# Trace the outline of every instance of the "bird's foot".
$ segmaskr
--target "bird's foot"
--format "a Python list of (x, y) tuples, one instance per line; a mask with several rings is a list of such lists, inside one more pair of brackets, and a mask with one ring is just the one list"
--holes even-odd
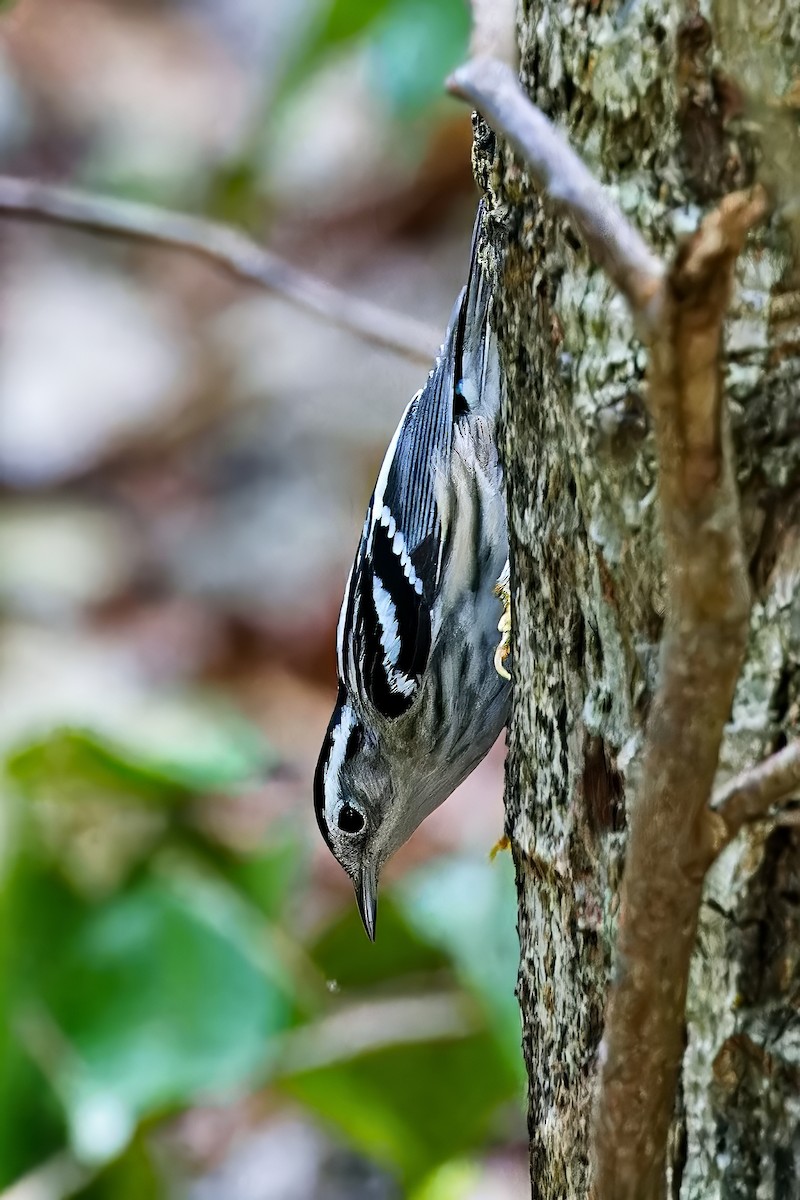
[(489, 855), (490, 861), (494, 861), (498, 854), (509, 849), (511, 845), (509, 837), (504, 834), (492, 848)]
[(503, 610), (498, 626), (501, 638), (494, 655), (494, 666), (499, 675), (505, 679), (510, 680), (511, 676), (505, 666), (505, 660), (510, 653), (511, 619), (510, 566), (508, 560), (494, 589), (496, 595), (502, 600)]

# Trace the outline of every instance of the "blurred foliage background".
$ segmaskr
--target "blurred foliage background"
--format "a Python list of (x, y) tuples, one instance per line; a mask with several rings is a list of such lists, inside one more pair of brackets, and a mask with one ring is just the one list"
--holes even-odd
[[(0, 228), (0, 755), (0, 1196), (5, 1200), (173, 1200), (505, 1200), (527, 1190), (515, 986), (517, 951), (512, 870), (506, 855), (488, 859), (502, 828), (502, 747), (426, 825), (387, 871), (376, 946), (366, 943), (347, 882), (319, 840), (311, 808), (311, 775), (333, 700), (333, 638), (339, 600), (371, 486), (390, 434), (421, 372), (178, 254), (5, 220)], [(463, 0), (17, 0), (0, 14), (0, 150), (4, 170), (233, 220), (320, 277), (443, 329), (464, 272), (474, 204), (468, 115), (442, 96), (442, 78), (465, 53), (469, 16)]]

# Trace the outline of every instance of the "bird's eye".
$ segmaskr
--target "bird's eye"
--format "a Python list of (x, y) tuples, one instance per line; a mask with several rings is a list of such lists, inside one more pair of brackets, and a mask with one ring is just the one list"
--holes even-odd
[(362, 813), (349, 804), (346, 804), (340, 809), (337, 820), (338, 827), (342, 832), (354, 834), (361, 832), (365, 823)]

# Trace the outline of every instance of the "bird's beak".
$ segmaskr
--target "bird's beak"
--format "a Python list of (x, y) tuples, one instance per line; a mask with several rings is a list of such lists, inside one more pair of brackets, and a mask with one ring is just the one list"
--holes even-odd
[(354, 880), (355, 891), (359, 912), (367, 934), (371, 941), (375, 941), (375, 934), (377, 907), (377, 898), (378, 880), (376, 868), (369, 864), (365, 864)]

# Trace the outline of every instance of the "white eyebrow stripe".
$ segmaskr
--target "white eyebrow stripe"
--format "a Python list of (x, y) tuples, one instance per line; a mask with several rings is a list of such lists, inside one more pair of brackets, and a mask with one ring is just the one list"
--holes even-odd
[(335, 827), (335, 815), (341, 796), (339, 791), (338, 782), (345, 755), (349, 735), (355, 723), (355, 713), (350, 705), (346, 704), (342, 707), (340, 721), (332, 737), (331, 750), (325, 775), (325, 815), (329, 828)]
[(336, 651), (338, 675), (341, 682), (345, 679), (344, 656), (345, 625), (350, 596), (350, 591), (353, 578), (354, 564), (350, 569), (337, 624), (336, 641)]

